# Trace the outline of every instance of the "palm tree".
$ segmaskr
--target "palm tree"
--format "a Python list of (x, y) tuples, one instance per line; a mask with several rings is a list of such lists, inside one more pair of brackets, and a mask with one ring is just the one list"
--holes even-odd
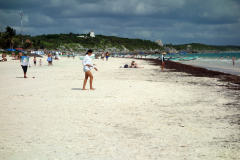
[(15, 30), (12, 28), (8, 26), (5, 28), (7, 35), (7, 41), (10, 42), (10, 48), (13, 49), (13, 45), (15, 42), (16, 41), (14, 37), (16, 34), (16, 30)]

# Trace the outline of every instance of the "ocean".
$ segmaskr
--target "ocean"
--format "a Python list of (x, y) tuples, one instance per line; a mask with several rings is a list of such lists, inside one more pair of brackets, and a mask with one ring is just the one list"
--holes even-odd
[[(196, 54), (185, 54), (169, 55), (165, 55), (165, 57), (192, 57), (197, 56), (199, 57), (195, 60), (185, 61), (175, 61), (181, 63), (191, 65), (205, 68), (211, 70), (218, 71), (231, 74), (240, 76), (240, 53), (198, 53)], [(151, 58), (156, 58), (162, 56), (160, 55), (151, 55)], [(235, 56), (235, 64), (233, 67), (232, 57)], [(229, 59), (227, 59), (227, 58), (229, 54)], [(221, 59), (221, 56), (223, 56), (223, 59)]]

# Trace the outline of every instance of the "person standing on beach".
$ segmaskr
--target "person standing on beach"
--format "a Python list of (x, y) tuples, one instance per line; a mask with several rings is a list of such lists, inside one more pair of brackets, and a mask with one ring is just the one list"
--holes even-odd
[(75, 54), (73, 52), (72, 57), (73, 55), (73, 60), (75, 58)]
[(233, 56), (232, 60), (233, 62), (233, 66), (235, 63), (235, 56)]
[(229, 54), (227, 57), (228, 61), (229, 59)]
[(42, 63), (41, 59), (40, 58), (39, 64), (41, 67)]
[(31, 65), (29, 60), (29, 56), (28, 58), (27, 53), (24, 53), (24, 57), (23, 55), (21, 59), (21, 64), (24, 74), (24, 78), (28, 78), (26, 76), (28, 65), (30, 69)]
[(91, 63), (91, 59), (90, 56), (91, 56), (93, 51), (92, 50), (88, 50), (88, 51), (83, 59), (82, 63), (83, 65), (83, 70), (85, 73), (85, 77), (83, 85), (83, 90), (88, 90), (85, 87), (89, 76), (90, 78), (90, 90), (96, 90), (92, 87), (93, 77), (93, 76), (91, 72), (91, 68), (93, 68), (97, 71), (99, 70)]
[(102, 52), (102, 56), (101, 57), (104, 62), (104, 52)]
[(106, 61), (108, 61), (109, 54), (110, 53), (106, 52)]
[(162, 63), (161, 70), (163, 71), (164, 66), (165, 64), (165, 60), (164, 56), (166, 53), (167, 52), (163, 52), (162, 55)]
[(19, 58), (21, 63), (22, 56), (22, 52), (20, 50), (19, 54)]
[(34, 66), (36, 66), (36, 57), (34, 55), (33, 63), (34, 61)]
[(51, 53), (48, 53), (48, 59), (47, 57), (48, 65), (48, 66), (51, 65), (52, 67), (52, 57)]

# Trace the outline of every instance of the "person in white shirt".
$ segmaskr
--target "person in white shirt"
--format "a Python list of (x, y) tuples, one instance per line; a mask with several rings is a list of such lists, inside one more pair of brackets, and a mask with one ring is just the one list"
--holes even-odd
[(102, 52), (102, 56), (101, 57), (104, 62), (104, 52)]
[(21, 57), (21, 64), (24, 74), (24, 78), (28, 78), (26, 76), (28, 66), (28, 64), (30, 68), (31, 66), (30, 61), (28, 55), (27, 57), (27, 53), (24, 53), (24, 56)]
[(161, 70), (163, 71), (164, 70), (165, 60), (164, 56), (166, 53), (167, 52), (163, 52), (162, 55), (162, 65)]
[(85, 73), (85, 77), (83, 85), (83, 90), (88, 90), (85, 87), (89, 76), (90, 78), (90, 90), (96, 90), (92, 87), (93, 77), (93, 76), (91, 72), (91, 68), (93, 68), (97, 71), (99, 70), (91, 63), (91, 59), (90, 56), (91, 56), (93, 51), (92, 50), (88, 50), (88, 51), (82, 61), (83, 66), (83, 70)]

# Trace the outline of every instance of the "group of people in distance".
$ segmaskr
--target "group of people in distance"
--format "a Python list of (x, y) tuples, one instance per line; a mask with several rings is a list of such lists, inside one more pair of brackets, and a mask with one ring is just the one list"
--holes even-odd
[(104, 57), (106, 57), (106, 61), (108, 61), (109, 53), (107, 51), (104, 55), (104, 52), (102, 52), (101, 58), (104, 62)]
[[(36, 66), (36, 61), (37, 63), (35, 55), (33, 61), (34, 62), (34, 66)], [(40, 58), (39, 62), (39, 66), (42, 66), (42, 62)]]
[[(70, 54), (71, 53), (67, 52), (67, 57), (70, 58)], [(73, 52), (72, 54), (73, 60), (75, 58), (75, 54)]]
[[(235, 56), (233, 56), (232, 58), (233, 66), (235, 63)], [(223, 60), (223, 56), (221, 56), (221, 60)], [(227, 58), (229, 61), (229, 54)]]

